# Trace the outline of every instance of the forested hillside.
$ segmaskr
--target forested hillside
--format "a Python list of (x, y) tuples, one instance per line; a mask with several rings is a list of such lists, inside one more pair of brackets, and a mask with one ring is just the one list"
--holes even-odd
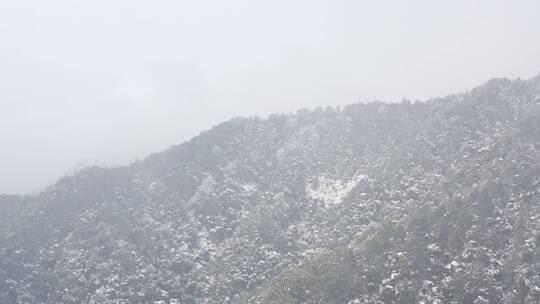
[(127, 166), (115, 168), (89, 168), (59, 181), (35, 197), (0, 196), (0, 303), (283, 303), (540, 303), (540, 76), (530, 80), (495, 79), (466, 93), (431, 100), (390, 104), (376, 102), (355, 104), (340, 108), (302, 110), (293, 114), (273, 115), (267, 119), (238, 118), (221, 124), (186, 142)]

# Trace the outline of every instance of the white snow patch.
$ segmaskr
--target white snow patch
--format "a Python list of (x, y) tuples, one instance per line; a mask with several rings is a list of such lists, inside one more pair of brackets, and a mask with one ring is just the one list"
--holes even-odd
[(316, 200), (322, 201), (326, 209), (327, 208), (341, 204), (348, 194), (352, 190), (357, 186), (360, 181), (368, 178), (368, 175), (360, 174), (347, 181), (321, 176), (312, 179), (306, 186), (306, 190), (308, 198)]
[(248, 194), (252, 194), (255, 190), (256, 192), (257, 186), (255, 184), (251, 183), (247, 184), (245, 184), (241, 186), (245, 193)]
[(200, 192), (208, 195), (214, 192), (214, 189), (217, 184), (217, 183), (212, 175), (207, 175), (198, 188), (198, 192)]
[(454, 269), (460, 266), (461, 266), (461, 264), (454, 260), (455, 261), (453, 261), (444, 267), (447, 269)]
[(157, 189), (158, 189), (159, 185), (159, 183), (157, 182), (152, 182), (148, 185), (147, 190), (149, 192), (151, 192)]
[(491, 147), (487, 145), (483, 147), (478, 150), (478, 152), (480, 152), (489, 151)]

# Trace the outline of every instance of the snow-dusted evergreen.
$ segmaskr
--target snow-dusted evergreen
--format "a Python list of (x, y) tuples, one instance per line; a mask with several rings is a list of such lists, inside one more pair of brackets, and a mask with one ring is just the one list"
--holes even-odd
[(267, 119), (232, 119), (182, 144), (124, 168), (90, 168), (62, 180), (35, 197), (0, 196), (0, 303), (418, 303), (540, 303), (540, 77), (528, 81), (495, 79), (469, 92), (423, 102), (388, 104), (377, 102), (271, 116)]

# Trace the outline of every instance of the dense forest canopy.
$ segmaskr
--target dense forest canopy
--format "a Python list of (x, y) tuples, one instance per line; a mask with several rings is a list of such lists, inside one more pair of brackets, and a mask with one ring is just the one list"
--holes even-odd
[(64, 178), (36, 196), (0, 196), (0, 303), (352, 303), (539, 303), (540, 294), (540, 76), (530, 80), (495, 79), (466, 93), (424, 101), (389, 104), (379, 102), (359, 103), (340, 108), (321, 108), (263, 118), (237, 118), (221, 124), (188, 141), (125, 167), (109, 168), (91, 167)]

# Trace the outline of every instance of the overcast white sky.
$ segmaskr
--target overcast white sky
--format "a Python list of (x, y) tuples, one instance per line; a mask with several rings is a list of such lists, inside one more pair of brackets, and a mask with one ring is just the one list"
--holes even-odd
[(322, 105), (336, 105), (376, 99), (391, 102), (405, 98), (416, 100), (467, 90), (493, 77), (528, 78), (540, 73), (540, 1), (536, 0), (371, 1), (307, 0), (150, 1), (134, 0), (94, 0), (6, 1), (0, 1), (0, 193), (27, 193), (51, 183), (71, 168), (82, 163), (122, 163), (186, 140), (217, 123), (235, 116), (260, 115)]

